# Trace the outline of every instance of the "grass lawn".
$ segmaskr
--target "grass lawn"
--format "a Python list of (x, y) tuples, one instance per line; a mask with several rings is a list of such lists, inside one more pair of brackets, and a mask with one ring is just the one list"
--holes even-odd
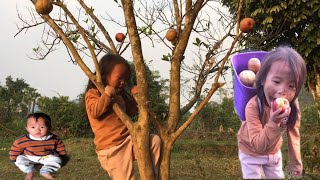
[[(233, 145), (228, 147), (217, 142), (206, 140), (178, 140), (176, 143), (172, 152), (171, 165), (171, 175), (170, 179), (174, 179), (193, 180), (197, 179), (201, 180), (208, 179), (240, 179), (241, 174), (236, 152), (237, 148)], [(77, 179), (78, 180), (100, 180), (110, 179), (105, 171), (101, 167), (97, 159), (94, 147), (93, 140), (90, 138), (74, 138), (70, 139), (63, 139), (71, 159), (67, 165), (54, 174), (56, 179), (67, 180)], [(24, 179), (24, 174), (13, 164), (9, 162), (8, 155), (9, 150), (14, 138), (7, 138), (0, 141), (0, 155), (1, 159), (0, 173), (0, 180), (15, 180)], [(35, 175), (35, 180), (45, 179), (36, 172)], [(226, 155), (219, 155), (224, 152)]]
[[(241, 179), (241, 173), (240, 164), (237, 155), (237, 147), (235, 137), (232, 137), (220, 139), (209, 138), (203, 139), (195, 139), (183, 137), (176, 142), (172, 151), (170, 179), (177, 180), (232, 180)], [(93, 140), (90, 138), (72, 138), (63, 140), (66, 146), (68, 153), (71, 157), (71, 159), (67, 165), (53, 175), (59, 180), (70, 180), (74, 179), (79, 180), (101, 180), (110, 179), (105, 171), (101, 167), (97, 159), (94, 147)], [(15, 137), (11, 137), (0, 140), (0, 160), (1, 164), (0, 169), (0, 180), (15, 180), (24, 179), (24, 174), (13, 164), (9, 162), (8, 152)], [(44, 180), (45, 178), (41, 177), (36, 171), (34, 180)], [(305, 177), (301, 179), (315, 179)], [(137, 179), (139, 179), (137, 170), (136, 172)]]

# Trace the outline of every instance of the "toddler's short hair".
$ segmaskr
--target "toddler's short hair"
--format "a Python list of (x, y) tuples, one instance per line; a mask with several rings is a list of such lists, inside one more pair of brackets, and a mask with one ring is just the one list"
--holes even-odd
[(38, 113), (32, 113), (27, 116), (27, 120), (30, 118), (35, 118), (36, 122), (39, 118), (43, 118), (45, 121), (45, 123), (49, 131), (50, 131), (52, 126), (51, 125), (51, 120), (50, 116), (46, 114), (41, 112), (36, 112)]

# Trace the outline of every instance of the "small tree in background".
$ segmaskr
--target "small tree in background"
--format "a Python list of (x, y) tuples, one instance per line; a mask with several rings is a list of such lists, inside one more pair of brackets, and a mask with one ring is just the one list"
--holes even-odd
[(40, 95), (35, 88), (29, 87), (31, 86), (27, 83), (26, 83), (24, 79), (18, 77), (15, 81), (11, 76), (8, 76), (5, 80), (5, 85), (0, 87), (0, 123), (5, 123), (10, 122), (16, 119), (24, 119), (27, 115), (29, 113), (33, 110), (34, 104), (36, 100)]
[(58, 134), (64, 135), (79, 136), (83, 135), (90, 130), (90, 126), (85, 114), (84, 110), (81, 106), (80, 102), (73, 101), (69, 100), (69, 97), (63, 96), (53, 97), (52, 98), (46, 97), (40, 97), (37, 102), (38, 107), (40, 111), (49, 114), (52, 120), (52, 126), (54, 131), (61, 132)]

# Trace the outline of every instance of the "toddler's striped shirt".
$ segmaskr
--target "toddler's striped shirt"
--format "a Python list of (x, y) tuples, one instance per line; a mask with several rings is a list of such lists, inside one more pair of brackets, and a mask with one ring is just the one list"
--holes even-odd
[(65, 147), (62, 141), (57, 135), (53, 134), (52, 133), (52, 137), (46, 140), (34, 140), (30, 138), (28, 134), (25, 134), (15, 140), (11, 148), (9, 153), (10, 157), (10, 161), (15, 162), (15, 161), (17, 157), (18, 156), (22, 154), (34, 156), (45, 156), (51, 154), (67, 155), (66, 154)]

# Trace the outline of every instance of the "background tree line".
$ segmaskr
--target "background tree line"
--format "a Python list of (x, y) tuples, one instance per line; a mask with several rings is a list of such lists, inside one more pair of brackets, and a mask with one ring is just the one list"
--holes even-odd
[[(0, 82), (0, 135), (2, 138), (18, 136), (24, 133), (25, 119), (26, 115), (33, 111), (42, 111), (49, 114), (53, 120), (53, 131), (66, 138), (92, 137), (92, 133), (85, 112), (83, 94), (80, 94), (77, 99), (73, 100), (66, 96), (51, 97), (41, 96), (35, 88), (31, 87), (26, 81), (21, 78), (14, 79), (10, 76), (8, 76), (5, 83)], [(235, 112), (232, 97), (221, 95), (221, 104), (211, 100), (202, 110), (196, 118), (193, 124), (182, 134), (181, 139), (199, 139), (211, 141), (224, 142), (232, 148), (235, 141), (236, 133), (241, 123)], [(302, 114), (302, 124), (301, 128), (302, 140), (301, 150), (303, 158), (305, 173), (312, 177), (318, 177), (320, 170), (319, 152), (320, 142), (320, 136), (319, 131), (320, 120), (317, 114), (317, 108), (310, 93), (305, 88), (299, 97)], [(154, 111), (165, 117), (165, 108), (168, 107), (165, 94), (160, 94), (161, 89), (165, 88), (166, 80), (161, 79), (158, 72), (150, 72), (150, 97), (153, 97), (151, 104)], [(190, 113), (186, 113), (187, 118)], [(199, 148), (209, 148), (200, 146)], [(132, 81), (134, 84), (134, 76)]]
[[(53, 130), (67, 137), (74, 137), (91, 136), (92, 134), (85, 112), (84, 101), (84, 95), (80, 94), (77, 99), (70, 99), (66, 96), (48, 97), (40, 95), (35, 88), (31, 87), (24, 79), (20, 78), (13, 79), (11, 76), (8, 76), (4, 84), (0, 82), (0, 123), (5, 133), (1, 135), (20, 134), (24, 132), (25, 119), (28, 114), (32, 112), (41, 111), (49, 114), (53, 120)], [(211, 100), (202, 110), (199, 114), (194, 123), (190, 126), (189, 130), (196, 134), (198, 132), (212, 132), (221, 131), (221, 126), (226, 131), (231, 128), (235, 133), (241, 124), (233, 107), (233, 98), (225, 96), (221, 96), (221, 104)], [(161, 79), (157, 71), (153, 72), (150, 71), (150, 97), (152, 97), (150, 102), (151, 106), (158, 115), (165, 116), (166, 108), (168, 108), (167, 99), (167, 95), (162, 93), (166, 86), (166, 80)], [(307, 126), (310, 125), (320, 125), (320, 120), (317, 116), (317, 108), (314, 102), (311, 94), (304, 89), (299, 98), (302, 111), (302, 124)], [(132, 77), (132, 84), (136, 80)]]

